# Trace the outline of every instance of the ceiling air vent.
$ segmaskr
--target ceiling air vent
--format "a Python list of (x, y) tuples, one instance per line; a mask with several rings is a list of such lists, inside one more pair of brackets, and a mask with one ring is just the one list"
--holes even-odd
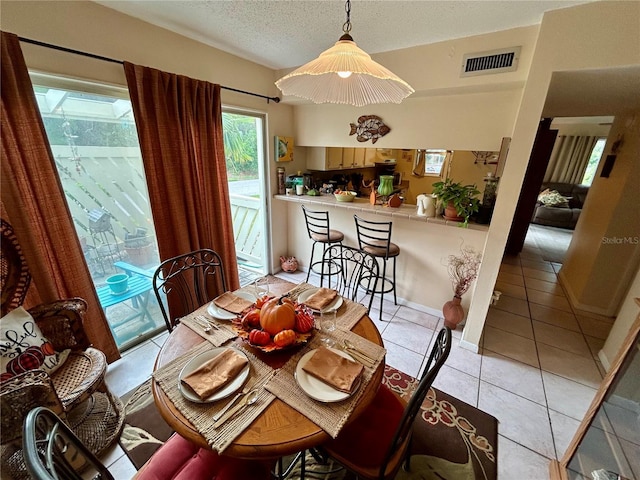
[(461, 77), (508, 72), (517, 70), (521, 46), (484, 52), (468, 54), (464, 55)]

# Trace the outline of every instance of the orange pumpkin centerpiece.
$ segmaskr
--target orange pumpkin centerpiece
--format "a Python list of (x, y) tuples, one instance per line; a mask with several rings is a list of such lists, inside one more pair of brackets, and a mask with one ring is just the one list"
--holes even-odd
[(284, 330), (289, 330), (294, 329), (296, 321), (295, 307), (293, 301), (287, 297), (274, 297), (266, 302), (261, 308), (260, 317), (260, 325), (264, 331), (268, 332), (272, 337)]

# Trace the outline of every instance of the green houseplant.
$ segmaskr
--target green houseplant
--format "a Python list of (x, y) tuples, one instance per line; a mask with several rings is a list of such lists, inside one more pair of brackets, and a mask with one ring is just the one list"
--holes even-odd
[(467, 185), (463, 185), (459, 182), (454, 182), (449, 178), (433, 184), (433, 193), (445, 208), (445, 218), (462, 222), (460, 226), (467, 227), (470, 216), (479, 211), (479, 200), (475, 197), (480, 193), (475, 184)]

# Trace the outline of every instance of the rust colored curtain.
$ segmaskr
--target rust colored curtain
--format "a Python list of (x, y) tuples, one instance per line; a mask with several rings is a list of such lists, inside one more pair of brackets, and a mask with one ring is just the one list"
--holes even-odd
[(222, 257), (228, 289), (239, 289), (238, 273), (224, 151), (220, 89), (219, 85), (124, 62), (124, 67), (136, 122), (161, 260), (202, 248), (212, 248)]
[(114, 361), (120, 357), (100, 304), (76, 234), (36, 102), (31, 82), (17, 36), (2, 31), (1, 46), (1, 185), (2, 213), (12, 225), (21, 245), (32, 276), (32, 283), (25, 304), (27, 308), (38, 302), (47, 302), (76, 296), (84, 298), (90, 304), (84, 327), (91, 342), (106, 354), (109, 361)]

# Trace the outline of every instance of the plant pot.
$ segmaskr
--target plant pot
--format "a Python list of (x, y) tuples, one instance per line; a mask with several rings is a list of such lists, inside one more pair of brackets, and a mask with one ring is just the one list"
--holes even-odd
[(456, 329), (458, 324), (463, 320), (464, 316), (464, 310), (461, 304), (461, 298), (454, 296), (453, 299), (445, 303), (443, 307), (444, 325), (454, 330)]
[(451, 221), (456, 221), (461, 222), (465, 219), (457, 214), (457, 210), (453, 204), (452, 202), (449, 202), (446, 207), (444, 211), (444, 218)]
[(147, 265), (153, 262), (153, 245), (151, 244), (138, 247), (129, 247), (125, 246), (125, 250), (129, 257), (129, 263), (138, 266), (142, 267)]
[(127, 274), (118, 274), (108, 277), (106, 280), (107, 286), (108, 284), (113, 295), (120, 295), (125, 293), (128, 289), (128, 280), (129, 278)]

